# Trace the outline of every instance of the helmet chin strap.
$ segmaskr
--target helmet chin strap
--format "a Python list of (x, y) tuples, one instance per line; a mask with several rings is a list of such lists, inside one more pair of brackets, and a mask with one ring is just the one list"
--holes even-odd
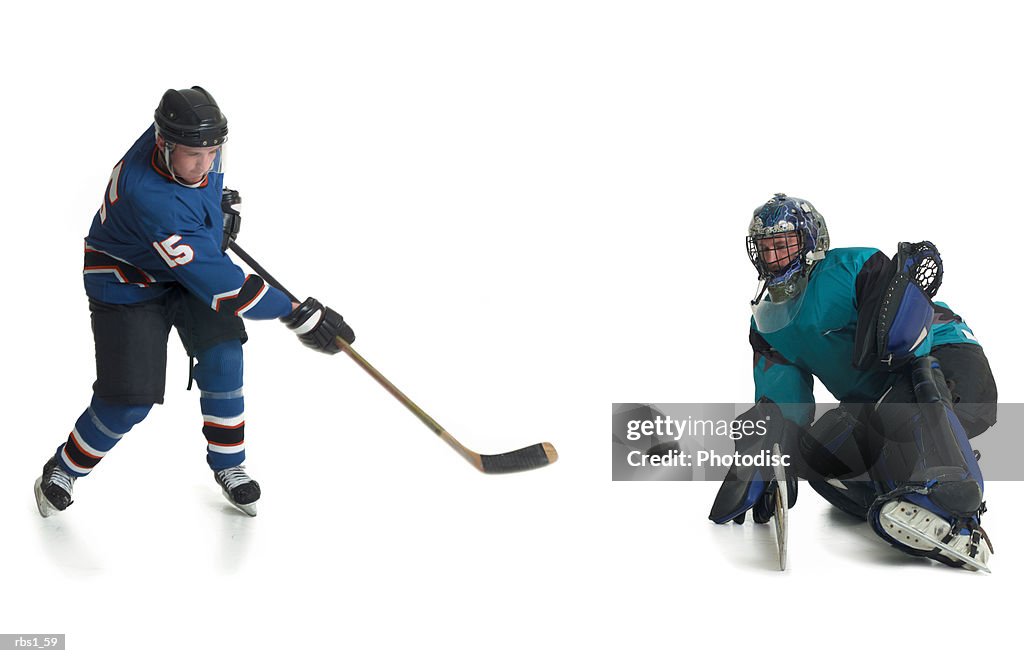
[[(779, 276), (773, 277), (769, 276), (760, 280), (758, 286), (759, 290), (755, 298), (750, 303), (752, 307), (756, 307), (762, 300), (766, 293), (773, 295), (773, 302), (780, 295), (780, 291), (790, 287), (794, 280), (802, 278), (809, 278), (811, 272), (819, 260), (824, 257), (825, 251), (813, 253), (808, 252), (806, 263), (801, 264), (800, 268), (794, 272), (790, 273), (790, 269), (794, 266), (793, 264)], [(785, 280), (772, 286), (773, 280), (782, 278), (786, 274), (790, 274)], [(816, 260), (811, 260), (812, 255), (816, 256)]]
[(768, 288), (768, 279), (764, 279), (759, 282), (759, 291), (755, 298), (750, 303), (752, 307), (760, 303), (760, 302)]

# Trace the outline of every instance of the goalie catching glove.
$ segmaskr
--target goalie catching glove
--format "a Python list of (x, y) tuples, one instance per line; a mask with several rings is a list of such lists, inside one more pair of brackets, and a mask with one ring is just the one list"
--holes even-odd
[(280, 319), (288, 328), (295, 332), (303, 344), (313, 349), (329, 354), (337, 354), (340, 350), (335, 341), (336, 336), (351, 344), (355, 339), (354, 332), (337, 312), (324, 306), (311, 296), (303, 302), (290, 314)]

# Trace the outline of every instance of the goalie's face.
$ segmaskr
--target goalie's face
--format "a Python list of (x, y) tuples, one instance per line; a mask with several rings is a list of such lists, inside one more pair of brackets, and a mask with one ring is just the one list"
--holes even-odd
[(799, 231), (791, 231), (755, 239), (759, 258), (766, 269), (773, 274), (779, 274), (783, 272), (799, 258), (801, 249), (801, 244)]

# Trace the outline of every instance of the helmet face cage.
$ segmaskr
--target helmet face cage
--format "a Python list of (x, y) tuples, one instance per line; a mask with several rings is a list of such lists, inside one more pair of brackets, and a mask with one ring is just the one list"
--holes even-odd
[[(759, 277), (772, 290), (793, 282), (800, 276), (805, 274), (811, 265), (824, 257), (829, 244), (827, 229), (822, 215), (806, 201), (777, 193), (771, 200), (755, 210), (746, 239), (748, 257), (758, 272)], [(771, 262), (766, 258), (766, 254), (772, 257)]]
[(799, 267), (804, 250), (804, 235), (796, 231), (787, 231), (779, 233), (765, 235), (756, 237), (750, 235), (746, 239), (748, 256), (756, 268), (761, 279), (772, 279), (790, 271), (794, 267)]

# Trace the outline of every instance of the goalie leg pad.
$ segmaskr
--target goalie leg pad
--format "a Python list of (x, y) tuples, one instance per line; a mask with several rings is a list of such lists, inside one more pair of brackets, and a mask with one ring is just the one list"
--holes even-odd
[(908, 377), (916, 403), (904, 404), (898, 401), (907, 388), (894, 387), (876, 406), (870, 425), (869, 443), (875, 447), (879, 459), (868, 469), (881, 495), (869, 508), (868, 519), (877, 535), (904, 552), (926, 556), (951, 565), (986, 569), (991, 547), (980, 527), (980, 515), (984, 511), (982, 475), (969, 440), (953, 409), (951, 395), (938, 362), (932, 356), (913, 361)]
[(824, 413), (800, 438), (799, 445), (803, 476), (811, 480), (836, 478), (847, 479), (863, 474), (874, 460), (865, 444), (866, 428), (862, 421), (866, 405), (858, 403), (844, 403)]
[(882, 493), (890, 492), (909, 485), (917, 492), (925, 491), (937, 507), (953, 516), (965, 517), (975, 514), (981, 506), (983, 483), (981, 472), (966, 433), (953, 409), (952, 398), (939, 364), (932, 356), (914, 361), (904, 380), (909, 380), (912, 403), (900, 402), (909, 393), (905, 385), (896, 384), (876, 406), (870, 419), (868, 435), (869, 455), (877, 460), (869, 468), (872, 478), (881, 484)]
[(823, 414), (800, 439), (800, 447), (802, 464), (801, 476), (807, 479), (812, 489), (838, 509), (862, 520), (866, 520), (869, 509), (879, 494), (874, 483), (867, 475), (867, 468), (871, 463), (865, 447), (866, 427), (861, 421), (865, 405), (858, 403), (843, 403)]

